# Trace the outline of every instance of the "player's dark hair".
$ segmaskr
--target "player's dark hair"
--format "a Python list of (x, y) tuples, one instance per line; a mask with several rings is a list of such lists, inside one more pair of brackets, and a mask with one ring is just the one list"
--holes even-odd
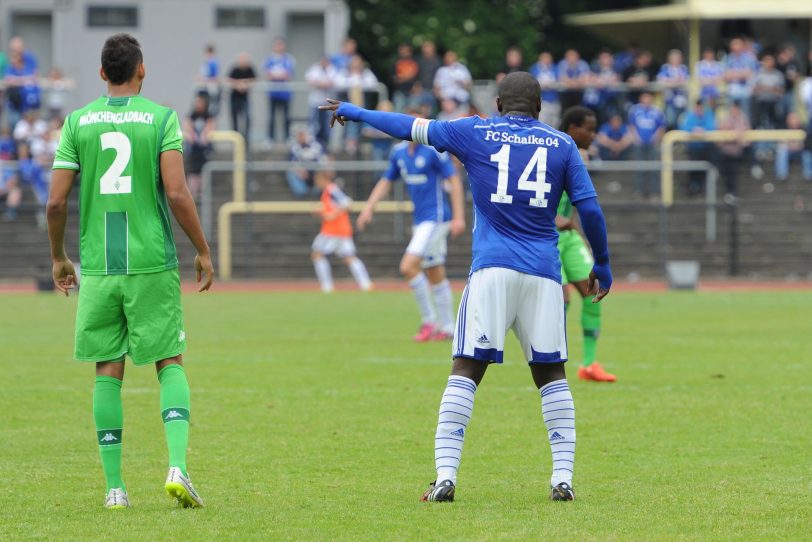
[(104, 44), (101, 55), (102, 68), (109, 82), (114, 85), (121, 85), (131, 80), (135, 75), (138, 65), (142, 63), (143, 57), (139, 42), (131, 35), (124, 33), (120, 33), (109, 37)]
[(577, 105), (569, 108), (563, 114), (560, 125), (560, 131), (567, 132), (571, 125), (575, 125), (577, 127), (581, 127), (588, 117), (596, 117), (595, 113), (590, 109), (584, 106)]
[(527, 72), (522, 71), (518, 71), (506, 75), (499, 84), (498, 91), (498, 97), (501, 103), (500, 113), (505, 114), (512, 112), (521, 113), (533, 117), (538, 116), (539, 102), (541, 88), (537, 79)]

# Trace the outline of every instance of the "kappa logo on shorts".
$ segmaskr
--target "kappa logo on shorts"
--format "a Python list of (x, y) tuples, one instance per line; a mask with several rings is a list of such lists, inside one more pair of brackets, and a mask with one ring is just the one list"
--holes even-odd
[(488, 344), (490, 341), (486, 335), (484, 334), (482, 334), (476, 341), (477, 343), (482, 344)]
[(183, 342), (185, 339), (186, 338), (185, 331), (181, 330), (179, 333), (178, 338), (178, 342)]

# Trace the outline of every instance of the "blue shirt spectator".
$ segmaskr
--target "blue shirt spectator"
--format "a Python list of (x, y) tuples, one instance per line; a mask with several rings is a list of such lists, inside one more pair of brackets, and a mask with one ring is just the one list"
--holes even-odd
[(640, 95), (640, 103), (632, 106), (629, 112), (629, 123), (633, 128), (640, 142), (645, 145), (657, 144), (665, 128), (665, 119), (663, 113), (655, 106), (651, 103), (652, 99), (651, 94), (645, 92)]
[(709, 48), (703, 51), (702, 58), (697, 64), (695, 69), (700, 82), (701, 88), (700, 95), (705, 100), (714, 100), (718, 98), (720, 94), (720, 89), (724, 76), (724, 68), (722, 64), (716, 60), (716, 54), (713, 49)]
[[(295, 60), (293, 56), (286, 52), (286, 45), (284, 40), (278, 39), (274, 42), (274, 52), (266, 58), (264, 65), (267, 80), (276, 83), (288, 81), (293, 78), (295, 67)], [(291, 91), (277, 89), (269, 91), (270, 98), (280, 100), (291, 100)]]
[(608, 121), (601, 126), (596, 136), (596, 140), (601, 158), (605, 160), (621, 160), (626, 158), (628, 149), (632, 142), (632, 137), (630, 133), (628, 125), (624, 122), (620, 114), (613, 114)]
[(555, 87), (558, 81), (557, 68), (554, 63), (552, 55), (548, 52), (541, 52), (538, 58), (538, 61), (530, 67), (529, 73), (537, 79), (542, 89), (541, 94), (542, 102), (558, 102), (558, 91)]
[[(679, 129), (688, 132), (699, 134), (716, 129), (716, 124), (714, 112), (712, 108), (704, 106), (702, 101), (700, 100), (695, 103), (694, 107), (683, 115), (680, 120)], [(689, 142), (687, 145), (688, 149), (695, 150), (701, 150), (709, 145), (705, 142)]]

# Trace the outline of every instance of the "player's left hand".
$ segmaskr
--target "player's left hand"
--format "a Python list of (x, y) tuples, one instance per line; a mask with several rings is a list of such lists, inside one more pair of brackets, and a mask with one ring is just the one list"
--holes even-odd
[(613, 281), (611, 270), (608, 264), (595, 264), (589, 276), (588, 287), (590, 293), (595, 295), (592, 302), (597, 303), (599, 302), (608, 295)]
[(464, 219), (453, 219), (450, 223), (450, 232), (452, 237), (455, 238), (464, 233), (466, 229), (466, 223)]
[(54, 261), (52, 271), (55, 287), (67, 297), (76, 284), (76, 273), (73, 263), (68, 259), (64, 259), (66, 260)]
[(201, 292), (209, 290), (212, 284), (214, 275), (213, 266), (210, 255), (201, 255), (199, 254), (195, 256), (194, 265), (196, 273), (196, 282), (201, 284), (202, 276), (205, 273), (205, 281), (198, 291)]
[(347, 119), (337, 114), (337, 111), (342, 102), (337, 100), (328, 98), (327, 100), (328, 104), (326, 105), (319, 106), (320, 110), (332, 111), (332, 116), (330, 122), (330, 128), (332, 128), (336, 121), (343, 127)]

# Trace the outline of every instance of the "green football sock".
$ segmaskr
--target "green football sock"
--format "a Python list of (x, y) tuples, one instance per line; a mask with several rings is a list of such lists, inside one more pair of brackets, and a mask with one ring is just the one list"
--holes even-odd
[(127, 491), (121, 476), (123, 412), (121, 398), (122, 381), (116, 378), (107, 376), (96, 376), (93, 398), (93, 411), (97, 434), (100, 456), (106, 481), (107, 491), (113, 488), (120, 488)]
[(172, 364), (162, 368), (158, 374), (160, 386), (161, 415), (164, 425), (168, 449), (170, 467), (178, 467), (186, 477), (186, 453), (188, 445), (189, 431), (190, 399), (190, 392), (184, 369), (181, 365)]
[(587, 367), (596, 361), (597, 343), (601, 325), (601, 307), (600, 303), (592, 303), (592, 296), (587, 296), (583, 298), (581, 321), (583, 330), (584, 346), (584, 357), (583, 366)]

